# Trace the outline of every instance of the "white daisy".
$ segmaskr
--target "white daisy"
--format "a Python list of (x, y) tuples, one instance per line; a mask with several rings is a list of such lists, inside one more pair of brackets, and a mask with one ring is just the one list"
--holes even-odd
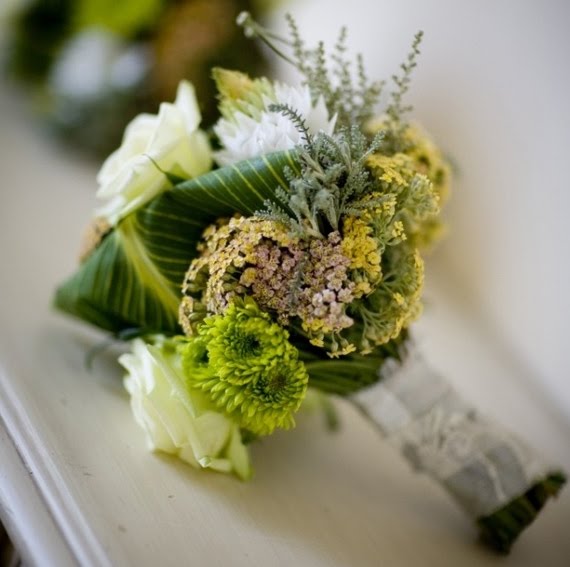
[(219, 165), (223, 166), (268, 153), (290, 149), (304, 142), (302, 132), (299, 131), (290, 118), (279, 113), (270, 111), (269, 106), (273, 104), (281, 104), (286, 105), (298, 112), (304, 119), (311, 135), (322, 131), (330, 135), (334, 130), (336, 115), (329, 119), (328, 112), (322, 97), (320, 97), (315, 105), (311, 105), (311, 94), (308, 87), (295, 87), (275, 82), (274, 88), (275, 97), (262, 96), (264, 109), (254, 118), (240, 111), (236, 111), (230, 119), (224, 118), (220, 119), (214, 129), (222, 144), (223, 149), (215, 153), (215, 159)]

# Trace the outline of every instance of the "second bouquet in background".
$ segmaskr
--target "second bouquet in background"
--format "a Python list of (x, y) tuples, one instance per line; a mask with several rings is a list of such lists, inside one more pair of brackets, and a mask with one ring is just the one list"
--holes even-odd
[(548, 467), (518, 440), (481, 417), (442, 380), (427, 369), (410, 342), (408, 328), (421, 314), (424, 271), (422, 253), (442, 232), (438, 214), (449, 193), (450, 167), (426, 133), (405, 120), (409, 109), (404, 103), (422, 35), (418, 33), (381, 114), (376, 112), (383, 84), (369, 81), (362, 60), (347, 60), (344, 30), (330, 56), (322, 44), (308, 49), (290, 17), (290, 39), (277, 38), (244, 13), (238, 19), (248, 35), (259, 37), (296, 67), (303, 81), (298, 87), (219, 68), (213, 70), (221, 117), (214, 127), (214, 145), (200, 127), (201, 118), (192, 85), (182, 81), (174, 103), (163, 103), (157, 115), (140, 115), (128, 126), (121, 147), (107, 159), (99, 175), (99, 196), (104, 201), (87, 235), (78, 272), (57, 291), (56, 306), (124, 339), (133, 339), (132, 352), (121, 357), (135, 418), (145, 431), (151, 448), (176, 454), (193, 466), (234, 473), (244, 479), (252, 474), (246, 444), (280, 429), (291, 428), (309, 387), (353, 400), (413, 465), (439, 481), (478, 523), (485, 541), (504, 552), (565, 480), (561, 473)]
[(181, 79), (191, 80), (199, 96), (204, 121), (210, 125), (219, 117), (210, 72), (212, 65), (234, 66), (253, 73), (266, 72), (267, 63), (257, 44), (247, 41), (233, 23), (241, 10), (250, 10), (259, 17), (271, 8), (273, 0), (124, 0), (117, 2), (110, 0), (5, 0), (6, 6), (0, 5), (0, 35), (6, 35), (6, 48), (0, 58), (5, 65), (7, 73), (32, 94), (34, 105), (51, 130), (77, 148), (103, 157), (119, 144), (125, 125), (141, 111), (152, 110), (162, 101), (172, 98)]

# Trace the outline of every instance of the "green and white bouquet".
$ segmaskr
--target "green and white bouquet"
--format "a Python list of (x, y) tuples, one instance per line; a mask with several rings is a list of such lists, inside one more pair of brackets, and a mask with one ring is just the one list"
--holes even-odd
[(150, 448), (174, 454), (196, 467), (234, 473), (244, 480), (252, 474), (247, 445), (279, 429), (290, 429), (309, 389), (344, 397), (356, 404), (413, 466), (435, 478), (477, 522), (485, 542), (504, 552), (566, 480), (560, 470), (550, 468), (515, 436), (485, 419), (424, 364), (407, 331), (422, 312), (423, 251), (436, 240), (442, 228), (438, 214), (448, 195), (450, 168), (439, 149), (421, 128), (406, 121), (408, 110), (403, 101), (417, 57), (421, 34), (417, 35), (381, 114), (376, 112), (383, 84), (368, 81), (362, 60), (348, 61), (344, 30), (330, 56), (322, 44), (308, 49), (289, 17), (290, 39), (278, 38), (244, 13), (238, 20), (248, 35), (259, 37), (296, 67), (303, 81), (298, 87), (219, 68), (213, 69), (221, 117), (210, 132), (199, 129), (200, 115), (192, 84), (181, 82), (174, 104), (163, 103), (157, 115), (141, 114), (128, 125), (121, 147), (106, 160), (99, 174), (99, 196), (104, 201), (87, 234), (79, 270), (56, 292), (57, 307), (131, 342), (131, 352), (120, 357), (135, 419), (145, 431)]

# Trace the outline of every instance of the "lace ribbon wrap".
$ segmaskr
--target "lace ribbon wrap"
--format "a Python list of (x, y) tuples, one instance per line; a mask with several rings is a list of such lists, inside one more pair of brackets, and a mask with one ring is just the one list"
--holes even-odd
[[(427, 474), (439, 482), (469, 515), (480, 523), (497, 512), (501, 514), (514, 501), (526, 495), (552, 474), (552, 470), (539, 455), (518, 438), (499, 425), (480, 415), (474, 407), (462, 399), (447, 381), (430, 369), (416, 349), (412, 347), (406, 350), (401, 362), (391, 359), (383, 365), (379, 382), (354, 394), (351, 399), (376, 425), (391, 444), (398, 449), (415, 470)], [(502, 551), (506, 551), (518, 533), (511, 539)], [(520, 532), (534, 517), (519, 528)]]

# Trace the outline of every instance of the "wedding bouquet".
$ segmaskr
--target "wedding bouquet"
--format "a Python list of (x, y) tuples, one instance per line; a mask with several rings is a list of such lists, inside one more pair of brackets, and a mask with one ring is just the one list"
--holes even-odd
[(150, 448), (174, 454), (196, 467), (234, 473), (244, 480), (252, 474), (247, 444), (278, 429), (290, 429), (309, 389), (344, 397), (356, 404), (413, 466), (435, 478), (477, 522), (484, 541), (504, 552), (564, 482), (563, 473), (550, 468), (515, 436), (484, 418), (426, 366), (410, 339), (409, 326), (422, 313), (423, 252), (441, 233), (439, 212), (448, 195), (450, 168), (439, 149), (419, 126), (408, 123), (404, 101), (422, 35), (418, 33), (381, 114), (376, 112), (383, 84), (369, 81), (361, 57), (353, 65), (347, 57), (344, 30), (330, 55), (322, 44), (308, 49), (290, 17), (290, 40), (275, 36), (244, 13), (238, 20), (248, 35), (260, 38), (297, 68), (303, 80), (298, 87), (219, 68), (213, 69), (221, 117), (210, 133), (199, 129), (200, 115), (191, 83), (181, 82), (174, 104), (162, 103), (158, 115), (140, 115), (127, 127), (121, 147), (106, 160), (99, 174), (99, 195), (104, 201), (86, 236), (80, 269), (56, 292), (57, 307), (131, 342), (131, 352), (118, 358), (127, 371), (125, 381), (135, 418), (145, 431)]

